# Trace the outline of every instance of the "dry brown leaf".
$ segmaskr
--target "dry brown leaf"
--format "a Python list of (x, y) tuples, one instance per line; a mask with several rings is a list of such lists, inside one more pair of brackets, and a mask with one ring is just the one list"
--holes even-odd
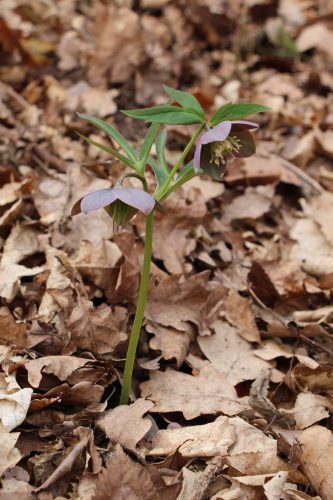
[(39, 232), (35, 228), (18, 224), (16, 224), (12, 229), (5, 243), (3, 250), (1, 261), (1, 265), (5, 266), (9, 264), (19, 264), (20, 261), (29, 256), (41, 250), (41, 245), (38, 239)]
[(201, 329), (207, 328), (207, 324), (209, 320), (210, 313), (218, 307), (219, 302), (224, 294), (224, 290), (221, 286), (220, 293), (218, 293), (220, 288), (208, 281), (209, 277), (209, 272), (203, 272), (186, 279), (178, 275), (172, 275), (156, 285), (152, 285), (150, 289), (145, 312), (145, 317), (154, 322), (166, 327), (170, 326), (178, 330), (186, 331), (188, 326), (188, 322), (194, 323)]
[(229, 224), (233, 221), (242, 220), (253, 221), (261, 217), (269, 211), (271, 206), (273, 195), (273, 188), (270, 186), (259, 186), (254, 188), (250, 187), (246, 189), (244, 195), (238, 196), (230, 203), (223, 208), (223, 215), (222, 220), (224, 224)]
[(145, 436), (152, 426), (152, 421), (148, 418), (143, 416), (153, 407), (153, 402), (142, 399), (137, 399), (134, 403), (128, 406), (121, 405), (104, 413), (97, 419), (96, 424), (103, 431), (113, 444), (120, 444), (125, 448), (135, 453), (140, 453), (137, 449), (138, 442)]
[(34, 492), (38, 492), (47, 488), (62, 477), (67, 473), (72, 470), (74, 464), (78, 459), (81, 455), (86, 447), (87, 447), (92, 430), (88, 428), (83, 427), (79, 427), (74, 430), (74, 434), (79, 438), (79, 441), (74, 445), (70, 451), (55, 470), (49, 476)]
[(220, 417), (213, 422), (201, 425), (162, 430), (157, 433), (153, 439), (152, 445), (153, 447), (148, 454), (154, 456), (168, 456), (178, 451), (182, 456), (187, 458), (200, 457), (205, 457), (224, 456), (228, 454), (228, 450), (235, 441), (235, 428), (227, 417)]
[(302, 52), (306, 51), (310, 49), (315, 48), (322, 50), (330, 56), (333, 56), (333, 52), (332, 48), (333, 44), (333, 33), (323, 22), (319, 22), (304, 28), (297, 39), (296, 43), (299, 51)]
[(76, 370), (86, 365), (91, 360), (72, 356), (67, 356), (46, 356), (33, 360), (27, 361), (25, 364), (25, 369), (27, 370), (29, 383), (34, 387), (39, 387), (42, 377), (42, 373), (47, 373), (56, 375), (61, 380), (65, 380)]
[(57, 323), (57, 313), (68, 310), (73, 302), (73, 288), (72, 281), (69, 276), (68, 269), (64, 264), (63, 259), (66, 264), (67, 258), (63, 252), (52, 250), (47, 252), (47, 258), (50, 263), (50, 272), (46, 282), (46, 289), (39, 306), (38, 315), (44, 319), (44, 321), (49, 321), (53, 323)]
[(149, 345), (151, 349), (161, 351), (162, 357), (166, 360), (171, 360), (175, 358), (177, 367), (180, 367), (184, 361), (188, 353), (189, 346), (194, 337), (193, 327), (190, 324), (184, 332), (171, 327), (164, 327), (155, 323), (149, 322), (146, 326), (146, 330), (155, 336), (150, 340)]
[(127, 312), (125, 308), (116, 306), (113, 310), (104, 303), (97, 307), (94, 307), (93, 303), (81, 297), (79, 304), (73, 310), (68, 321), (68, 327), (70, 331), (70, 337), (69, 342), (65, 349), (67, 353), (75, 352), (76, 349), (88, 349), (99, 354), (113, 353), (119, 344), (123, 343), (127, 338), (126, 332)]
[(21, 500), (33, 500), (32, 492), (34, 488), (26, 482), (24, 481), (13, 479), (12, 478), (8, 479), (3, 478), (1, 481), (0, 500), (10, 500), (15, 498), (19, 498)]
[(241, 297), (235, 290), (229, 290), (228, 294), (223, 302), (227, 317), (231, 324), (236, 327), (240, 336), (250, 342), (260, 342), (260, 334), (255, 322), (255, 318), (248, 299)]
[(241, 412), (249, 406), (238, 400), (236, 392), (232, 385), (229, 383), (224, 375), (211, 365), (208, 365), (201, 369), (200, 374), (196, 377), (169, 369), (165, 372), (156, 371), (150, 373), (150, 380), (141, 384), (141, 395), (154, 401), (155, 405), (151, 411), (164, 413), (178, 411), (183, 413), (185, 418), (189, 420), (201, 415), (214, 414), (220, 412), (229, 415), (234, 415)]
[(16, 264), (9, 264), (0, 268), (0, 296), (10, 302), (13, 300), (17, 293), (20, 285), (20, 278), (30, 276), (34, 276), (44, 271), (43, 267), (38, 267), (28, 268), (22, 265)]
[(110, 292), (114, 291), (118, 275), (118, 269), (122, 255), (122, 253), (116, 243), (103, 239), (97, 246), (93, 246), (91, 242), (85, 240), (80, 247), (76, 256), (70, 260), (71, 265), (80, 272), (82, 276), (89, 279), (99, 287), (105, 290), (110, 288)]
[(9, 309), (5, 307), (0, 307), (0, 337), (2, 340), (6, 340), (21, 347), (26, 347), (27, 338), (26, 325), (22, 322), (16, 322)]
[(21, 455), (19, 451), (15, 446), (18, 438), (20, 434), (16, 432), (12, 432), (10, 433), (1, 426), (0, 429), (1, 442), (0, 465), (0, 477), (8, 469), (14, 466), (18, 463), (21, 458)]
[(251, 380), (255, 379), (261, 370), (270, 367), (268, 363), (255, 356), (255, 352), (251, 346), (247, 341), (240, 337), (237, 330), (225, 321), (218, 320), (211, 327), (214, 333), (209, 336), (199, 337), (198, 342), (201, 349), (205, 355), (211, 362), (215, 368), (225, 375), (230, 384), (236, 384), (245, 380)]
[(315, 392), (325, 392), (330, 393), (333, 389), (333, 368), (329, 366), (320, 366), (314, 369), (310, 369), (310, 368), (301, 364), (297, 364), (288, 373), (285, 378), (285, 382), (295, 393), (308, 391)]
[(297, 241), (291, 251), (290, 258), (298, 261), (300, 266), (308, 273), (318, 277), (333, 273), (333, 245), (326, 238), (314, 220), (303, 218), (295, 223), (290, 232), (290, 236)]
[(180, 273), (184, 272), (184, 267), (185, 259), (195, 248), (197, 244), (195, 236), (194, 229), (202, 222), (207, 210), (203, 195), (202, 197), (196, 189), (196, 194), (192, 199), (186, 198), (186, 193), (183, 189), (181, 197), (172, 197), (164, 204), (167, 211), (167, 215), (158, 215), (156, 220), (153, 244), (153, 252), (155, 256), (163, 261), (165, 266), (170, 273)]
[(332, 469), (333, 465), (333, 447), (332, 449), (333, 436), (331, 431), (320, 426), (316, 425), (303, 431), (298, 438), (297, 457), (300, 462), (302, 470), (309, 479), (313, 487), (323, 500), (328, 500), (332, 499), (333, 483)]
[(331, 215), (333, 208), (333, 193), (325, 191), (319, 196), (313, 197), (310, 204), (313, 219), (317, 222), (323, 234), (326, 238), (328, 242), (332, 244), (333, 240), (333, 232)]
[(323, 419), (328, 418), (330, 415), (326, 408), (330, 409), (330, 411), (333, 411), (333, 406), (329, 398), (324, 397), (316, 394), (308, 393), (300, 393), (297, 397), (294, 407), (287, 410), (283, 409), (283, 413), (292, 416), (296, 422), (296, 429), (304, 429)]
[(33, 390), (29, 388), (25, 388), (21, 389), (15, 380), (11, 380), (12, 376), (8, 376), (6, 377), (4, 373), (0, 373), (0, 419), (5, 430), (9, 432), (23, 423), (29, 408)]
[(299, 362), (311, 369), (316, 369), (319, 365), (315, 360), (308, 356), (304, 348), (298, 348), (294, 349), (290, 346), (280, 343), (273, 341), (269, 340), (264, 342), (260, 348), (255, 351), (255, 355), (259, 357), (264, 360), (269, 361), (281, 357), (288, 359), (296, 358)]
[(104, 500), (107, 498), (110, 500), (117, 500), (121, 498), (126, 498), (129, 500), (158, 500), (159, 497), (151, 479), (147, 469), (141, 465), (132, 461), (123, 451), (120, 445), (117, 445), (114, 451), (109, 459), (106, 467), (99, 475), (97, 479), (94, 500)]

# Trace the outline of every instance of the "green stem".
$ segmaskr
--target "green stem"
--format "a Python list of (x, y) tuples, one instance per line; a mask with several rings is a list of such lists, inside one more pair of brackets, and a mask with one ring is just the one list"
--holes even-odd
[(173, 179), (176, 173), (186, 158), (191, 149), (201, 133), (205, 126), (204, 122), (196, 131), (189, 142), (181, 155), (170, 172), (170, 173), (164, 184), (156, 194), (155, 197), (156, 200), (160, 200), (162, 198)]
[(129, 395), (131, 387), (133, 370), (136, 352), (142, 324), (149, 283), (151, 259), (152, 255), (153, 222), (154, 211), (146, 217), (146, 232), (145, 239), (144, 256), (140, 287), (136, 311), (129, 342), (126, 359), (120, 401), (120, 405), (124, 404), (128, 404)]

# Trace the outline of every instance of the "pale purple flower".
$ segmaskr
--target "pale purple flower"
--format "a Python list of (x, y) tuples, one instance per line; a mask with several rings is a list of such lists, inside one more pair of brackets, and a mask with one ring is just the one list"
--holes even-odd
[(112, 216), (116, 225), (121, 226), (128, 222), (139, 210), (147, 215), (154, 209), (155, 203), (155, 199), (148, 193), (140, 189), (116, 187), (114, 188), (104, 189), (89, 193), (75, 203), (72, 209), (72, 215), (80, 213), (86, 213), (103, 208)]
[(224, 170), (227, 160), (233, 157), (239, 158), (242, 157), (248, 157), (255, 153), (255, 143), (249, 131), (258, 127), (256, 123), (240, 120), (236, 121), (224, 121), (209, 130), (201, 135), (197, 143), (194, 156), (194, 169), (197, 174), (201, 167), (202, 170), (216, 178), (220, 178), (221, 168)]

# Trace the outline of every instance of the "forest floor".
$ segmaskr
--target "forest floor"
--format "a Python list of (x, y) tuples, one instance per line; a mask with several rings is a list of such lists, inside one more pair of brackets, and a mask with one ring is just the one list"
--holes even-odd
[[(4, 0), (0, 6), (0, 276), (1, 478), (0, 500), (103, 499), (186, 500), (333, 499), (333, 73), (333, 3), (328, 0), (137, 0)], [(256, 155), (230, 164), (222, 182), (196, 178), (172, 195), (165, 204), (166, 214), (156, 214), (151, 284), (135, 369), (131, 406), (118, 406), (124, 359), (138, 291), (143, 251), (144, 219), (138, 215), (121, 233), (113, 234), (112, 221), (104, 211), (70, 217), (71, 205), (87, 192), (111, 186), (125, 167), (99, 150), (82, 142), (77, 132), (108, 144), (107, 138), (77, 116), (77, 110), (108, 120), (134, 145), (141, 144), (147, 125), (124, 116), (119, 110), (166, 103), (162, 83), (193, 93), (209, 114), (227, 102), (250, 101), (270, 106), (272, 111), (251, 118), (259, 123)], [(167, 158), (171, 166), (191, 136), (192, 126), (168, 126)]]

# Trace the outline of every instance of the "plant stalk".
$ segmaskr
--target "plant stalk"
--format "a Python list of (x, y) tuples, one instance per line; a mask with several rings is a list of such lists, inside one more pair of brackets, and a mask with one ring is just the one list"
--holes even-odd
[(155, 197), (156, 200), (160, 200), (162, 198), (173, 179), (176, 173), (186, 158), (192, 147), (195, 143), (204, 128), (206, 124), (204, 122), (195, 132), (188, 144), (170, 172), (168, 177), (164, 184), (156, 194)]
[(148, 290), (152, 252), (153, 226), (154, 210), (146, 217), (146, 230), (143, 265), (139, 292), (136, 311), (129, 342), (126, 359), (121, 393), (120, 400), (120, 405), (128, 404), (129, 395), (131, 387), (133, 370), (137, 347), (144, 315), (145, 306)]

